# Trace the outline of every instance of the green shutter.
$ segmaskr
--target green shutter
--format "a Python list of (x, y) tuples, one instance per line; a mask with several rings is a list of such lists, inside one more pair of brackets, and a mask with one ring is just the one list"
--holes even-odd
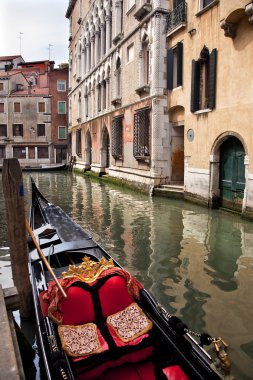
[(167, 89), (172, 90), (173, 88), (173, 49), (168, 49), (167, 52)]
[(200, 79), (200, 65), (198, 61), (192, 60), (192, 68), (191, 87), (191, 104), (190, 108), (191, 112), (195, 112), (195, 111), (199, 110), (199, 99)]
[(217, 49), (213, 49), (209, 57), (209, 66), (208, 85), (208, 108), (212, 109), (215, 107), (216, 89), (216, 78), (217, 58)]
[(183, 83), (183, 43), (181, 42), (180, 41), (177, 45), (177, 86), (181, 86)]

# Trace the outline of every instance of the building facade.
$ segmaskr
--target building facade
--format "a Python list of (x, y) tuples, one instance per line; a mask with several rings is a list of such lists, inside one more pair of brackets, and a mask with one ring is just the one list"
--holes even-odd
[(69, 55), (70, 59), (70, 85), (69, 98), (70, 130), (72, 141), (72, 154), (77, 156), (77, 167), (101, 173), (107, 173), (111, 176), (124, 179), (146, 188), (166, 182), (170, 179), (170, 148), (168, 142), (170, 141), (167, 108), (166, 83), (166, 19), (168, 12), (168, 1), (98, 1), (86, 2), (78, 0), (70, 1), (66, 16), (70, 19)]
[(54, 67), (54, 62), (49, 61), (25, 62), (20, 56), (20, 61), (4, 65), (4, 70), (0, 70), (0, 166), (5, 158), (10, 158), (15, 157), (19, 159), (21, 166), (34, 167), (57, 163), (66, 161), (67, 149), (68, 107), (67, 103), (68, 71), (67, 67), (56, 69)]
[(184, 182), (185, 198), (193, 200), (212, 207), (224, 207), (239, 211), (246, 215), (252, 214), (253, 206), (253, 190), (252, 183), (253, 165), (251, 152), (253, 141), (251, 132), (253, 112), (252, 104), (253, 82), (246, 79), (245, 75), (253, 65), (253, 30), (252, 26), (253, 2), (239, 1), (228, 2), (224, 0), (216, 1), (212, 0), (198, 1), (190, 0), (186, 2), (182, 1), (177, 1), (169, 17), (167, 31), (168, 114), (173, 136), (175, 130), (182, 129), (182, 138), (181, 143), (184, 159)]
[(185, 198), (212, 207), (224, 207), (239, 211), (246, 215), (253, 215), (253, 165), (251, 157), (252, 143), (251, 130), (253, 81), (246, 79), (253, 62), (252, 17), (253, 7), (252, 2), (236, 0), (231, 3), (224, 0), (182, 0), (160, 1), (136, 0), (92, 1), (70, 0), (66, 16), (70, 22), (69, 52), (70, 62), (69, 117), (72, 146), (72, 154), (77, 156), (77, 167), (124, 179), (147, 189), (153, 187), (179, 183), (183, 185)]

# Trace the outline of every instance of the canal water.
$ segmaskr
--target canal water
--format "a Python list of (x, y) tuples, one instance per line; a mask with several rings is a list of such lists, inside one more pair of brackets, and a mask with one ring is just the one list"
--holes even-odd
[[(211, 210), (182, 201), (150, 196), (90, 179), (77, 174), (65, 173), (33, 173), (33, 177), (43, 194), (52, 202), (60, 206), (78, 223), (92, 234), (93, 238), (123, 266), (139, 279), (168, 311), (183, 319), (192, 331), (202, 332), (207, 331), (213, 336), (221, 336), (230, 346), (229, 351), (233, 367), (233, 374), (237, 380), (253, 379), (253, 298), (252, 294), (253, 284), (253, 223), (240, 218), (240, 216), (216, 210)], [(2, 186), (0, 181), (0, 282), (5, 288), (12, 285), (10, 261), (8, 246)], [(29, 209), (30, 189), (30, 177), (28, 173), (23, 173), (27, 214)], [(40, 378), (37, 372), (36, 379)]]

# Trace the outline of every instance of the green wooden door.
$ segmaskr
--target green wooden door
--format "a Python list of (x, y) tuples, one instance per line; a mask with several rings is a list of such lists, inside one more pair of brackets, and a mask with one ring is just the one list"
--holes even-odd
[(220, 157), (221, 155), (220, 164), (220, 186), (221, 206), (224, 207), (240, 211), (242, 210), (242, 203), (244, 194), (245, 184), (245, 169), (244, 162), (245, 152), (243, 146), (239, 140), (234, 137), (232, 137), (222, 144), (220, 151)]

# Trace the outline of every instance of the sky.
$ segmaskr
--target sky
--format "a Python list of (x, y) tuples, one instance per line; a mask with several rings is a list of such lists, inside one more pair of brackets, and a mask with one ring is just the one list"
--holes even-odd
[(48, 59), (55, 61), (55, 68), (61, 63), (68, 63), (69, 25), (69, 21), (65, 16), (68, 6), (69, 0), (0, 0), (0, 56), (19, 55), (21, 49), (21, 55), (25, 61), (36, 61)]

